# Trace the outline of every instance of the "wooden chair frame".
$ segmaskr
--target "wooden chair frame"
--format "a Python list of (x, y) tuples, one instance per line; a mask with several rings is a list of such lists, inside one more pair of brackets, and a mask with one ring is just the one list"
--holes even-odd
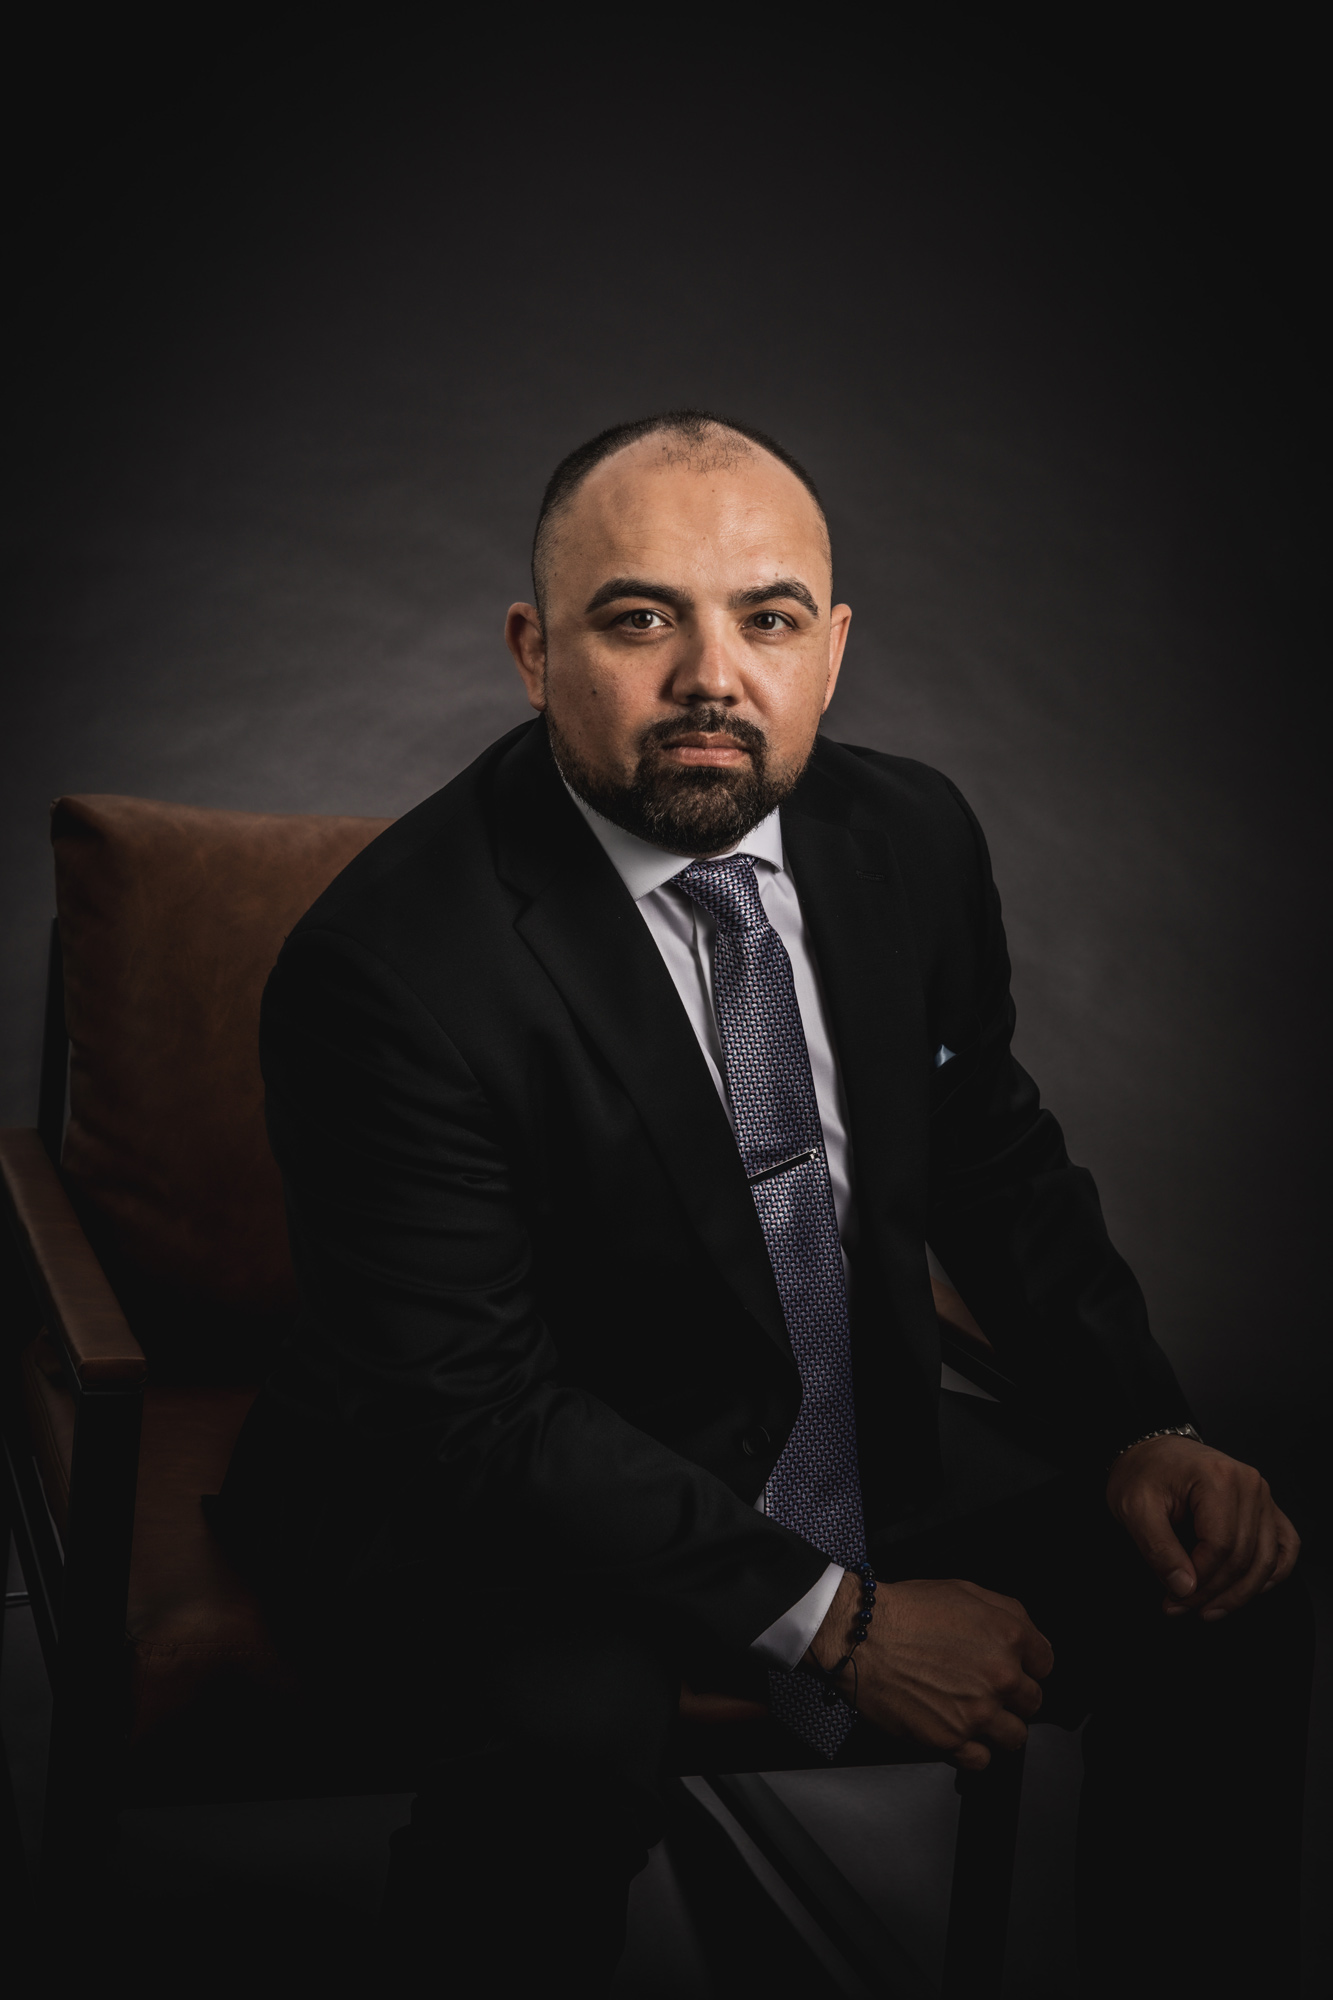
[[(0, 1133), (0, 1178), (6, 1215), (2, 1278), (5, 1334), (0, 1391), (0, 1525), (13, 1535), (52, 1693), (52, 1726), (41, 1838), (42, 1874), (72, 1849), (100, 1839), (119, 1793), (128, 1669), (125, 1623), (146, 1359), (77, 1220), (56, 1168), (63, 1124), (67, 1059), (59, 936), (53, 925), (37, 1128)], [(68, 1515), (63, 1534), (52, 1517), (34, 1459), (18, 1385), (18, 1355), (44, 1325), (54, 1345), (76, 1412)]]

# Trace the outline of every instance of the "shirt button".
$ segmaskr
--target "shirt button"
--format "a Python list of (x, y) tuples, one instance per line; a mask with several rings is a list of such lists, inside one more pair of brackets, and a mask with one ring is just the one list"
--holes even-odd
[(745, 1434), (741, 1441), (742, 1450), (747, 1457), (760, 1456), (771, 1443), (770, 1433), (762, 1426), (756, 1426)]

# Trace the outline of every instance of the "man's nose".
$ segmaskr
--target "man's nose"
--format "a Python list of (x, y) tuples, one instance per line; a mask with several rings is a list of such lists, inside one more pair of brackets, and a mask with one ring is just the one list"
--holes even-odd
[(704, 628), (697, 631), (674, 665), (671, 692), (675, 700), (684, 703), (706, 702), (731, 703), (740, 699), (743, 693), (739, 671), (725, 632)]

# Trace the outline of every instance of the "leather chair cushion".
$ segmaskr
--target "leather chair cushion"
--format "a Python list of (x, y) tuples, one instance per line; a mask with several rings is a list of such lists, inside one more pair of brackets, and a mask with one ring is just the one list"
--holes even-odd
[[(51, 810), (70, 1051), (69, 1122), (61, 1161), (67, 1182), (114, 1280), (127, 1268), (184, 1296), (266, 1311), (290, 1307), (292, 1282), (279, 1178), (265, 1136), (256, 1029), (262, 988), (287, 932), (333, 878), (390, 821), (221, 811), (110, 796), (61, 797)], [(146, 1326), (135, 1328), (154, 1358)]]

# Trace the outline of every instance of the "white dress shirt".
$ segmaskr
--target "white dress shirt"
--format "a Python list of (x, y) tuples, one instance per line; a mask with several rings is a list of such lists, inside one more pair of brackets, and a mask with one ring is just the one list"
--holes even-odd
[[(689, 865), (689, 859), (657, 848), (600, 816), (570, 789), (570, 794), (631, 894), (672, 977), (727, 1115), (735, 1128), (724, 1082), (721, 1046), (714, 1007), (712, 977), (715, 919), (669, 881)], [(726, 853), (742, 853), (753, 859), (761, 901), (789, 956), (809, 1056), (840, 1234), (846, 1243), (853, 1211), (850, 1152), (841, 1080), (819, 981), (794, 880), (786, 866), (777, 809)], [(813, 1588), (752, 1642), (752, 1649), (774, 1665), (795, 1668), (818, 1630), (845, 1571), (831, 1563)]]

